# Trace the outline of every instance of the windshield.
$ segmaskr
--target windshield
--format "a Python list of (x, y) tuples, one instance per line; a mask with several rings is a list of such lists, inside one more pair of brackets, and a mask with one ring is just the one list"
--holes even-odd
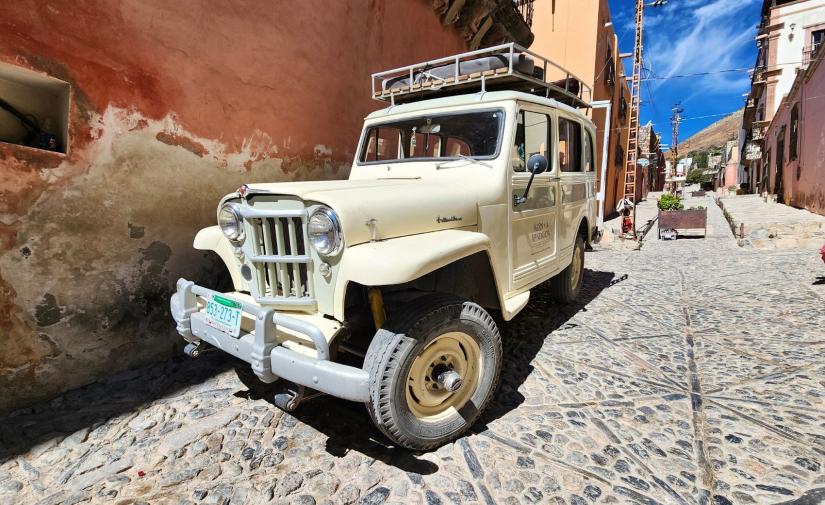
[(421, 161), (451, 159), (457, 159), (463, 156), (475, 158), (490, 159), (497, 155), (504, 114), (502, 110), (489, 110), (447, 114), (418, 116), (371, 126), (367, 130), (359, 157), (359, 163), (382, 163), (404, 161)]

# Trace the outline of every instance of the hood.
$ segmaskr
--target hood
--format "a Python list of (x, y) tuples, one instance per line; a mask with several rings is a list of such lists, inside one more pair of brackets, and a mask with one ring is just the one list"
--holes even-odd
[(366, 223), (375, 219), (375, 233), (378, 240), (448, 229), (477, 225), (477, 195), (470, 189), (472, 185), (462, 185), (460, 180), (386, 179), (374, 180), (345, 180), (263, 184), (249, 184), (250, 192), (264, 192), (276, 195), (294, 195), (309, 203), (316, 202), (326, 205), (335, 211), (340, 219), (346, 245), (350, 246), (371, 241), (371, 226)]

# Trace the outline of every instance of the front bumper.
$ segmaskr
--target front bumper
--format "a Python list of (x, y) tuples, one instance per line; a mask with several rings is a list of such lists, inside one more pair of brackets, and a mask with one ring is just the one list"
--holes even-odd
[[(189, 342), (204, 341), (250, 364), (254, 372), (263, 382), (270, 383), (280, 378), (338, 397), (352, 401), (365, 402), (369, 397), (369, 374), (362, 369), (344, 365), (330, 361), (328, 343), (322, 331), (315, 325), (277, 312), (273, 309), (265, 307), (199, 286), (181, 278), (177, 283), (177, 290), (170, 300), (171, 313), (177, 324), (177, 331)], [(231, 299), (241, 305), (244, 313), (251, 315), (255, 322), (254, 332), (242, 331), (237, 338), (206, 324), (205, 314), (201, 310), (197, 298), (208, 299), (216, 295)], [(310, 357), (285, 347), (277, 342), (276, 330), (279, 325), (306, 336), (313, 342), (318, 357)]]

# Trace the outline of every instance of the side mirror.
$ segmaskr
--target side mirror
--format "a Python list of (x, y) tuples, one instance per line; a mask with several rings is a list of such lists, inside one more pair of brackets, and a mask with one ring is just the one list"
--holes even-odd
[(522, 196), (514, 196), (514, 205), (517, 206), (526, 202), (528, 194), (535, 176), (544, 172), (547, 171), (549, 164), (548, 159), (544, 156), (540, 154), (534, 154), (529, 159), (527, 163), (527, 168), (531, 173), (531, 175), (524, 193)]

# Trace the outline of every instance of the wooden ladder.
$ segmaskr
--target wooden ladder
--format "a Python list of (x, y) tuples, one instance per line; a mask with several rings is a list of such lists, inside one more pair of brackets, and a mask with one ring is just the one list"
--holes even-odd
[[(636, 13), (636, 23), (635, 44), (633, 56), (633, 73), (630, 86), (631, 100), (628, 117), (628, 134), (625, 165), (624, 198), (635, 204), (637, 176), (637, 159), (639, 123), (640, 96), (642, 60), (642, 31), (644, 0), (637, 0)], [(633, 231), (635, 237), (635, 206), (632, 213)]]

